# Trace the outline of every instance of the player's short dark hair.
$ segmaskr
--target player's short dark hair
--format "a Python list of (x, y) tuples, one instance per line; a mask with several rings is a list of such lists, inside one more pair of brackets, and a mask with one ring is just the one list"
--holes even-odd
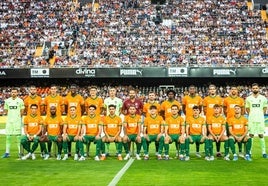
[(38, 105), (36, 104), (32, 104), (31, 103), (30, 108), (34, 107), (38, 108)]
[(198, 107), (200, 106), (194, 105), (192, 109), (194, 110), (199, 109), (197, 110), (201, 109)]
[(97, 86), (90, 86), (89, 89), (96, 89), (97, 91)]
[(96, 111), (97, 107), (94, 105), (92, 104), (87, 107), (89, 108), (94, 108)]
[(57, 87), (56, 84), (51, 84), (50, 88), (53, 87)]
[(116, 108), (116, 105), (112, 104), (111, 104), (107, 107), (109, 108), (113, 107)]
[(166, 94), (168, 95), (170, 93), (174, 93), (172, 94), (176, 95), (176, 93), (173, 89), (168, 89), (170, 90), (167, 90)]
[(173, 104), (171, 107), (171, 108), (174, 107), (178, 108), (179, 109), (178, 105)]
[(254, 86), (258, 86), (259, 88), (259, 84), (258, 83), (254, 83), (253, 82), (252, 87)]
[(151, 105), (149, 108), (149, 110), (156, 109), (158, 108), (154, 105)]

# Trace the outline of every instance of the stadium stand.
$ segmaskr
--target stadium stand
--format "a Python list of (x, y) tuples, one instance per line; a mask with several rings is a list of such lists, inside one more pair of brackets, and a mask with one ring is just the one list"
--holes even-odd
[[(52, 0), (43, 1), (35, 0), (27, 0), (17, 1), (7, 0), (0, 2), (0, 10), (2, 15), (0, 19), (1, 26), (0, 43), (0, 57), (1, 61), (0, 68), (26, 68), (30, 66), (42, 66), (61, 67), (74, 65), (92, 67), (164, 66), (221, 66), (254, 65), (267, 66), (267, 14), (264, 10), (254, 9), (252, 2), (241, 0), (224, 0), (220, 1), (212, 0), (193, 1), (187, 0), (182, 1), (172, 0), (161, 6), (162, 24), (155, 24), (157, 12), (155, 5), (151, 5), (150, 1), (130, 0), (126, 1), (114, 0), (101, 0), (93, 4), (85, 1), (81, 4), (77, 1), (60, 0), (56, 1)], [(53, 56), (49, 55), (52, 48), (54, 52)]]

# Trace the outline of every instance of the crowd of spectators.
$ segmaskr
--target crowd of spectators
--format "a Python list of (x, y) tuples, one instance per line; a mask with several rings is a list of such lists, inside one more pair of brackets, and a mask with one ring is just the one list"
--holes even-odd
[[(100, 0), (94, 5), (88, 3), (82, 6), (78, 1), (60, 0), (6, 0), (0, 2), (1, 15), (0, 20), (0, 68), (18, 68), (31, 66), (48, 66), (50, 59), (56, 56), (53, 67), (76, 66), (103, 67), (142, 66), (187, 66), (191, 65), (204, 66), (225, 66), (256, 65), (267, 66), (268, 46), (266, 29), (267, 25), (261, 18), (260, 10), (250, 10), (247, 6), (247, 0), (200, 0), (196, 1), (190, 0), (167, 0), (165, 5), (161, 5), (160, 11), (156, 9), (156, 5), (151, 5), (151, 0)], [(43, 55), (36, 57), (35, 53), (37, 46), (43, 47)]]
[[(132, 85), (119, 85), (114, 87), (117, 89), (117, 96), (123, 100), (125, 100), (128, 96), (128, 91), (131, 87), (136, 89), (138, 98), (145, 102), (148, 100), (148, 93), (151, 91), (155, 92), (157, 96), (156, 100), (160, 103), (167, 99), (166, 91), (171, 88), (176, 91), (176, 99), (181, 102), (183, 97), (188, 94), (188, 86), (173, 87), (149, 86), (137, 86), (133, 87)], [(4, 100), (10, 97), (11, 87), (0, 87), (0, 115), (3, 111)], [(238, 86), (240, 97), (245, 98), (251, 94), (251, 85), (240, 85)], [(229, 96), (230, 84), (225, 86), (218, 86), (217, 93), (223, 97), (223, 98)], [(104, 99), (109, 96), (108, 93), (109, 85), (104, 85), (102, 86), (98, 86), (98, 95)], [(208, 86), (197, 86), (197, 93), (203, 98), (208, 95)], [(77, 92), (85, 98), (89, 97), (89, 86), (80, 86)], [(44, 98), (49, 94), (49, 87), (37, 87), (37, 94)], [(20, 92), (19, 96), (23, 99), (29, 94), (29, 87), (22, 86), (18, 87)], [(61, 86), (57, 89), (59, 94), (64, 97), (69, 93), (69, 86)], [(268, 98), (268, 85), (262, 85), (260, 88), (261, 95), (262, 94)]]

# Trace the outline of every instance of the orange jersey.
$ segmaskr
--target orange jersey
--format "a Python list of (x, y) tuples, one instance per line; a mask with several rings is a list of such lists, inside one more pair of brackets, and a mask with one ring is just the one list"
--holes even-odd
[(61, 106), (64, 105), (64, 102), (62, 97), (58, 95), (54, 96), (49, 95), (45, 98), (44, 103), (46, 106), (46, 114), (49, 115), (50, 115), (50, 108), (51, 106), (55, 106), (56, 108), (56, 114), (57, 116), (61, 116)]
[(161, 104), (161, 110), (165, 112), (165, 118), (167, 118), (171, 116), (171, 106), (173, 105), (177, 105), (180, 110), (180, 106), (181, 106), (179, 102), (175, 100), (171, 102), (167, 100), (165, 101)]
[(181, 134), (181, 130), (182, 126), (185, 126), (184, 119), (180, 116), (175, 117), (171, 116), (169, 117), (165, 120), (166, 122), (167, 127), (168, 125), (168, 134)]
[(76, 114), (80, 116), (81, 116), (82, 112), (81, 114), (81, 105), (84, 105), (84, 100), (82, 96), (78, 94), (77, 94), (74, 96), (73, 96), (70, 94), (68, 94), (65, 99), (65, 104), (67, 105), (68, 111), (68, 115), (69, 113), (69, 109), (71, 106), (75, 106), (76, 108)]
[(138, 132), (139, 127), (141, 124), (141, 116), (139, 115), (130, 116), (132, 115), (126, 115), (124, 119), (124, 124), (126, 127), (126, 131), (127, 135), (136, 134), (138, 134), (139, 130)]
[(27, 115), (24, 119), (24, 125), (28, 126), (27, 127), (27, 133), (31, 135), (35, 135), (40, 130), (41, 126), (42, 124), (43, 126), (43, 118), (39, 115), (34, 115), (36, 116), (31, 115)]
[(45, 118), (44, 125), (48, 126), (47, 127), (47, 131), (48, 135), (57, 136), (55, 135), (60, 135), (62, 133), (61, 128), (62, 123), (63, 125), (63, 118), (62, 120), (61, 116), (57, 116), (53, 117), (52, 116), (48, 116)]
[(203, 101), (201, 97), (197, 95), (193, 97), (189, 95), (187, 95), (183, 97), (182, 101), (182, 105), (185, 105), (185, 109), (186, 113), (183, 113), (187, 116), (185, 117), (189, 117), (193, 115), (193, 106), (202, 106), (202, 103)]
[(90, 105), (95, 105), (96, 107), (96, 113), (97, 115), (101, 114), (101, 109), (104, 105), (103, 103), (103, 99), (99, 97), (94, 98), (94, 99), (90, 97), (88, 97), (85, 101), (85, 106), (87, 110)]
[(76, 117), (68, 116), (67, 116), (64, 121), (64, 125), (67, 125), (67, 129), (66, 133), (69, 135), (73, 135), (73, 136), (77, 135), (79, 131), (79, 127), (82, 123), (82, 120), (80, 116), (74, 116)]
[(99, 126), (102, 126), (103, 125), (102, 120), (103, 119), (99, 116), (96, 115), (92, 117), (91, 116), (87, 116), (82, 119), (82, 123), (84, 124), (86, 129), (85, 134), (91, 136), (95, 136), (99, 134), (97, 133), (101, 132), (99, 130)]
[(191, 116), (187, 118), (186, 125), (189, 126), (189, 131), (188, 131), (190, 135), (202, 135), (203, 126), (206, 125), (206, 122), (204, 117), (199, 116), (196, 118), (192, 116)]
[(149, 110), (150, 106), (154, 105), (155, 106), (157, 107), (157, 114), (160, 112), (161, 108), (160, 109), (160, 104), (159, 103), (155, 101), (154, 103), (150, 103), (148, 102), (144, 104), (143, 109), (143, 114), (144, 112), (146, 117), (150, 115)]
[(29, 95), (30, 96), (27, 96), (24, 100), (24, 104), (27, 109), (27, 114), (28, 116), (31, 112), (30, 111), (30, 107), (33, 103), (34, 104), (38, 105), (37, 114), (40, 115), (41, 113), (41, 109), (40, 107), (42, 103), (42, 99), (41, 97), (36, 95), (37, 96), (33, 96), (33, 97)]
[(224, 101), (223, 105), (225, 106), (227, 110), (226, 109), (227, 115), (227, 121), (228, 119), (233, 117), (235, 113), (234, 108), (235, 105), (240, 105), (238, 106), (244, 107), (244, 99), (243, 99), (240, 97), (234, 97), (236, 98), (229, 96), (225, 98)]
[(144, 123), (144, 127), (148, 128), (147, 129), (147, 134), (150, 135), (155, 135), (160, 133), (161, 132), (161, 128), (164, 124), (164, 121), (162, 117), (158, 115), (154, 116), (156, 117), (149, 116), (145, 118)]
[(106, 132), (109, 134), (107, 135), (115, 136), (119, 131), (122, 126), (122, 121), (120, 117), (115, 115), (116, 116), (112, 116), (108, 115), (109, 116), (105, 116), (103, 120), (104, 125), (106, 128)]
[(214, 112), (213, 106), (216, 104), (221, 105), (222, 107), (223, 103), (223, 98), (221, 98), (221, 97), (217, 95), (218, 96), (213, 97), (209, 96), (205, 97), (203, 101), (203, 106), (206, 107), (206, 117), (208, 118), (212, 116)]
[(211, 125), (211, 128), (212, 132), (216, 135), (220, 135), (223, 129), (223, 128), (221, 127), (226, 125), (226, 121), (224, 117), (222, 116), (214, 117), (216, 116), (212, 116), (207, 119), (207, 123), (210, 127)]
[(228, 125), (230, 129), (231, 128), (232, 129), (232, 133), (235, 135), (242, 135), (246, 132), (246, 128), (244, 127), (248, 126), (248, 120), (243, 116), (238, 117), (240, 118), (234, 117), (230, 118), (229, 121)]

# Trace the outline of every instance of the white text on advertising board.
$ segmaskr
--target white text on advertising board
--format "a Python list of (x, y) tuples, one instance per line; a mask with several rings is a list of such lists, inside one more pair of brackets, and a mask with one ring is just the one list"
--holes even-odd
[(96, 73), (95, 69), (81, 68), (77, 69), (76, 68), (75, 73), (78, 75), (84, 75), (86, 77), (95, 77)]
[(221, 75), (225, 76), (236, 75), (236, 69), (213, 69), (213, 75)]
[(173, 68), (169, 68), (168, 71), (168, 76), (171, 77), (186, 77), (188, 75), (188, 71), (186, 67), (175, 67)]
[(120, 76), (142, 76), (142, 70), (136, 69), (120, 69)]
[(31, 69), (31, 77), (49, 77), (49, 69), (47, 68), (39, 68), (41, 69), (37, 68), (39, 69)]
[(6, 76), (6, 72), (4, 71), (0, 71), (0, 76)]

